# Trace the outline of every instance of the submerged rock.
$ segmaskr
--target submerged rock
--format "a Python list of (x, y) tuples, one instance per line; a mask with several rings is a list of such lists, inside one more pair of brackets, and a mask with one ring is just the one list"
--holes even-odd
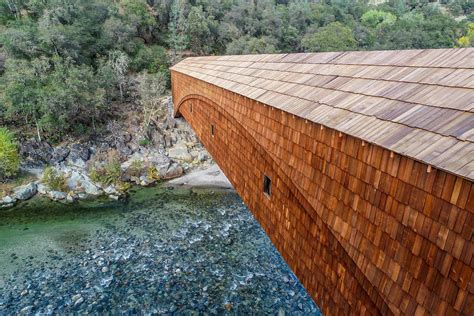
[[(34, 209), (30, 207), (23, 208), (16, 219), (10, 216), (3, 217), (1, 223), (21, 232), (25, 227), (25, 215), (43, 218), (30, 228), (30, 233), (35, 232), (37, 237), (30, 238), (32, 234), (20, 234), (8, 237), (18, 243), (28, 244), (32, 257), (24, 258), (20, 252), (8, 250), (9, 241), (0, 244), (0, 265), (0, 281), (0, 314), (10, 315), (25, 314), (102, 314), (106, 312), (114, 314), (188, 314), (194, 312), (205, 314), (277, 314), (280, 309), (290, 315), (319, 315), (318, 309), (279, 255), (264, 232), (235, 193), (193, 194), (191, 190), (159, 188), (146, 188), (132, 194), (126, 203), (107, 202), (103, 203), (89, 202), (67, 207), (61, 204), (45, 202)], [(104, 191), (113, 192), (114, 187), (106, 187)]]

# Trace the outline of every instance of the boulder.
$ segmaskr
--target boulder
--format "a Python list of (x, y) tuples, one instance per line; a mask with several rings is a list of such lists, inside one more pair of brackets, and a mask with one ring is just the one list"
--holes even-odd
[(176, 163), (173, 163), (163, 175), (162, 178), (165, 179), (170, 179), (174, 178), (179, 177), (183, 174), (183, 170), (182, 166)]
[(148, 160), (151, 165), (155, 167), (159, 174), (161, 175), (166, 172), (171, 164), (171, 162), (170, 158), (165, 155), (161, 153), (154, 153)]
[(171, 136), (169, 135), (165, 135), (164, 138), (164, 143), (165, 147), (171, 147), (173, 144), (173, 140)]
[(189, 162), (193, 161), (193, 159), (191, 155), (188, 151), (187, 146), (183, 143), (178, 143), (173, 147), (169, 149), (168, 156), (173, 159)]
[(121, 156), (126, 157), (132, 154), (133, 152), (133, 151), (125, 142), (119, 141), (121, 142), (117, 142), (115, 146), (118, 152), (119, 152)]
[(71, 175), (70, 176), (67, 180), (67, 183), (66, 183), (69, 189), (74, 190), (79, 186), (80, 186), (82, 181), (82, 177), (80, 173), (76, 171), (72, 171)]
[(117, 190), (114, 185), (110, 185), (104, 189), (104, 192), (109, 195), (120, 195), (120, 194)]
[(51, 161), (53, 164), (57, 164), (62, 162), (65, 161), (68, 156), (70, 152), (70, 149), (66, 147), (55, 147), (53, 151)]
[(153, 130), (155, 131), (151, 132), (151, 138), (150, 136), (152, 143), (156, 146), (157, 146), (164, 143), (165, 142), (164, 139), (163, 135), (157, 130)]
[(90, 151), (87, 145), (83, 144), (79, 144), (75, 143), (77, 144), (72, 144), (70, 148), (70, 152), (68, 158), (68, 163), (72, 165), (80, 168), (84, 168), (86, 166), (86, 162), (89, 160), (90, 156)]
[(203, 151), (199, 152), (198, 157), (197, 155), (197, 160), (200, 162), (202, 162), (208, 159), (208, 157), (205, 152), (201, 152)]
[(152, 184), (157, 181), (155, 179), (151, 179), (146, 176), (140, 176), (139, 180), (141, 181), (138, 183), (142, 186), (148, 186)]
[(5, 196), (2, 200), (2, 202), (7, 204), (16, 202), (16, 199), (13, 197), (9, 196)]
[(77, 197), (71, 192), (70, 192), (67, 194), (66, 201), (70, 203), (76, 202), (75, 201)]
[(35, 139), (31, 139), (20, 143), (20, 154), (22, 158), (22, 165), (27, 168), (43, 167), (44, 166), (50, 164), (53, 152), (53, 148), (48, 143), (44, 141), (40, 142)]
[(81, 188), (86, 194), (97, 196), (102, 194), (103, 193), (100, 187), (93, 183), (91, 179), (86, 175), (76, 171), (73, 171), (67, 182), (67, 186), (72, 190), (75, 191), (79, 191)]
[(47, 194), (49, 198), (55, 201), (58, 201), (63, 200), (67, 198), (67, 194), (65, 192), (57, 191), (56, 191), (52, 190), (54, 191), (49, 191)]
[(18, 187), (14, 189), (14, 197), (19, 200), (25, 200), (29, 199), (34, 196), (37, 192), (37, 184), (35, 183), (29, 183), (29, 184), (21, 186)]
[(0, 199), (0, 205), (3, 207), (9, 207), (11, 204), (11, 206), (16, 202), (16, 198), (11, 196), (6, 196), (2, 199)]
[(41, 183), (40, 182), (37, 186), (37, 190), (39, 194), (45, 195), (50, 191), (49, 187)]

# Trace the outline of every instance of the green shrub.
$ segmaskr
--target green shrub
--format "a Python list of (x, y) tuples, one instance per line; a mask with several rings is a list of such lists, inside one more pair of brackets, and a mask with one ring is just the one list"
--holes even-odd
[(118, 161), (111, 161), (106, 164), (104, 168), (105, 169), (106, 179), (106, 184), (112, 184), (120, 182), (121, 174), (120, 162)]
[(20, 160), (18, 152), (18, 146), (14, 138), (12, 133), (5, 128), (1, 127), (0, 130), (0, 179), (11, 177), (17, 174), (20, 164)]
[(131, 176), (140, 177), (144, 168), (143, 163), (141, 160), (136, 159), (134, 160), (133, 160), (129, 168), (128, 169), (128, 174)]
[(44, 172), (42, 180), (47, 186), (53, 190), (58, 191), (67, 191), (67, 187), (66, 180), (63, 174), (59, 172), (55, 169), (51, 167), (47, 167)]
[(155, 166), (149, 166), (147, 170), (147, 178), (150, 180), (160, 180), (160, 175), (158, 171)]
[(138, 145), (145, 147), (151, 144), (151, 141), (149, 139), (145, 138), (141, 139), (140, 139), (138, 143), (140, 144)]
[(146, 70), (150, 73), (155, 73), (159, 71), (163, 65), (167, 68), (168, 62), (167, 58), (166, 49), (161, 46), (155, 45), (151, 46), (142, 46), (138, 51), (131, 61), (130, 66), (133, 71), (138, 72)]
[(120, 162), (117, 160), (107, 162), (103, 167), (93, 167), (89, 172), (89, 177), (94, 181), (106, 185), (118, 184), (121, 183), (121, 173)]

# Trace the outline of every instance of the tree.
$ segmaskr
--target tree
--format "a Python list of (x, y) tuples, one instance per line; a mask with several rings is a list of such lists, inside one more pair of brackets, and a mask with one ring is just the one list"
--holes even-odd
[(135, 28), (135, 32), (137, 36), (141, 37), (145, 42), (149, 43), (152, 41), (153, 33), (154, 29), (156, 25), (156, 20), (154, 15), (153, 8), (147, 4), (146, 0), (120, 0), (120, 6), (122, 10), (122, 16), (125, 21), (127, 26)]
[(283, 27), (281, 29), (279, 33), (278, 42), (278, 50), (282, 52), (294, 52), (299, 51), (300, 47), (301, 40), (301, 36), (296, 28), (290, 25), (289, 26)]
[(108, 63), (114, 72), (118, 85), (121, 99), (123, 99), (124, 89), (126, 79), (126, 75), (128, 71), (129, 61), (129, 57), (124, 53), (120, 51), (110, 51), (109, 56)]
[(163, 106), (161, 97), (163, 96), (166, 90), (166, 78), (163, 73), (149, 74), (145, 72), (139, 76), (139, 86), (140, 104), (142, 107), (143, 119), (142, 130), (142, 134), (146, 139), (146, 135), (149, 126), (153, 118), (158, 117), (158, 118), (166, 115), (167, 106)]
[(302, 40), (302, 46), (306, 52), (333, 51), (353, 50), (357, 48), (357, 43), (351, 29), (343, 25), (339, 22), (333, 22), (324, 27), (318, 29), (314, 32), (307, 33)]
[(39, 30), (38, 29), (38, 25), (32, 20), (26, 19), (22, 21), (14, 21), (10, 23), (10, 27), (5, 30), (0, 36), (0, 40), (9, 56), (16, 58), (24, 58), (28, 59), (37, 57), (45, 53), (41, 43), (38, 37)]
[(139, 71), (146, 70), (150, 73), (155, 73), (161, 70), (163, 66), (167, 66), (168, 64), (167, 53), (165, 48), (161, 46), (157, 45), (148, 46), (142, 45), (131, 61), (130, 64), (130, 69), (136, 72), (141, 72)]
[(128, 53), (134, 53), (138, 45), (137, 44), (134, 38), (136, 31), (132, 25), (125, 23), (118, 17), (112, 16), (104, 22), (103, 27), (102, 25), (105, 45), (114, 49), (124, 51)]
[(184, 14), (185, 4), (184, 0), (174, 0), (171, 8), (169, 28), (170, 33), (169, 40), (169, 45), (171, 49), (171, 64), (177, 63), (181, 57), (182, 51), (186, 49), (188, 44), (188, 39), (186, 33), (187, 29), (187, 25)]
[(227, 45), (226, 54), (254, 54), (273, 53), (277, 52), (275, 45), (276, 45), (276, 39), (269, 37), (263, 37), (259, 38), (253, 37), (245, 36), (237, 39), (233, 41)]
[(67, 132), (80, 132), (81, 127), (90, 125), (95, 126), (95, 122), (101, 119), (105, 102), (105, 90), (101, 85), (102, 80), (95, 75), (91, 67), (83, 65), (75, 65), (70, 57), (65, 59), (56, 56), (51, 59), (43, 57), (31, 61), (21, 60), (8, 60), (6, 65), (4, 94), (2, 100), (6, 107), (8, 116), (12, 118), (23, 118), (28, 125), (34, 125), (40, 141), (44, 131), (54, 138), (59, 139)]
[[(250, 54), (307, 51), (325, 51), (363, 49), (398, 49), (472, 46), (472, 27), (468, 22), (474, 22), (473, 0), (443, 0), (441, 8), (427, 0), (388, 0), (376, 6), (360, 0), (165, 0), (0, 0), (0, 113), (2, 124), (20, 120), (35, 130), (38, 138), (51, 137), (59, 138), (70, 133), (81, 134), (105, 120), (109, 104), (125, 94), (126, 84), (129, 74), (146, 70), (149, 75), (156, 73), (169, 86), (168, 66), (176, 63), (186, 54), (212, 54)], [(463, 15), (456, 18), (452, 14)]]
[(418, 12), (408, 12), (401, 17), (389, 28), (387, 28), (385, 34), (379, 35), (378, 41), (376, 47), (384, 49), (398, 49), (419, 48), (417, 49), (430, 48), (453, 47), (456, 45), (456, 40), (459, 36), (459, 23), (450, 17), (440, 13), (432, 15), (429, 19), (425, 18), (423, 14)]
[(3, 100), (8, 116), (19, 115), (25, 120), (27, 124), (31, 121), (34, 123), (38, 138), (41, 142), (41, 128), (40, 124), (42, 101), (42, 86), (46, 79), (44, 74), (49, 71), (50, 65), (46, 59), (42, 58), (30, 62), (23, 60), (7, 60), (5, 73), (4, 77), (5, 81)]
[(10, 177), (14, 176), (17, 172), (20, 165), (20, 161), (18, 151), (18, 145), (14, 139), (13, 135), (8, 129), (4, 127), (0, 127), (0, 180)]
[(205, 16), (201, 6), (196, 7), (192, 7), (188, 16), (188, 31), (189, 45), (192, 51), (199, 54), (207, 54), (210, 50), (208, 43), (209, 38), (211, 34), (209, 29), (208, 22)]
[(474, 43), (474, 23), (472, 22), (470, 23), (468, 23), (466, 34), (458, 39), (457, 42), (460, 47), (472, 47)]
[(389, 12), (382, 11), (376, 10), (369, 10), (362, 15), (361, 20), (361, 21), (365, 26), (375, 28), (379, 28), (389, 26), (394, 24), (397, 18), (396, 16)]

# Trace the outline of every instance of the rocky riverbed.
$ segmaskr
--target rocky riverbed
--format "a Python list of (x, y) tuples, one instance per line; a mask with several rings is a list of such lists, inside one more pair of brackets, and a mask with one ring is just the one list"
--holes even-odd
[(12, 209), (0, 210), (0, 314), (10, 315), (14, 314), (119, 313), (183, 314), (197, 313), (220, 314), (273, 314), (320, 315), (319, 310), (275, 249), (268, 238), (237, 195), (233, 192), (174, 188), (155, 187), (132, 190), (128, 199), (120, 201), (105, 199), (65, 205), (36, 197)]

